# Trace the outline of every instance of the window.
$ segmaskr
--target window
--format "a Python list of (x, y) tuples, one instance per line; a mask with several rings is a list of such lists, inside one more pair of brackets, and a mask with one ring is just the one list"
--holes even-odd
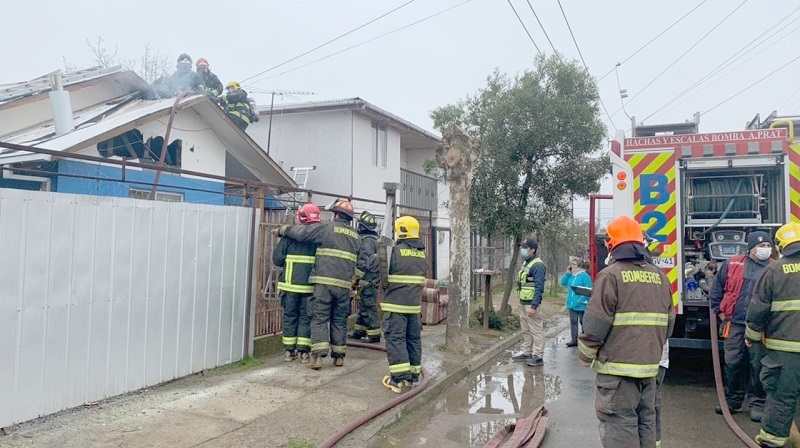
[[(183, 202), (184, 198), (183, 193), (168, 192), (156, 191), (156, 200), (160, 201), (169, 202)], [(150, 199), (150, 190), (145, 190), (130, 188), (129, 191), (129, 198), (139, 199), (143, 199), (147, 200)]]
[[(134, 129), (97, 144), (97, 150), (102, 157), (110, 157), (115, 156), (130, 159), (137, 159), (141, 163), (156, 163), (160, 160), (164, 141), (164, 138), (160, 136), (150, 137), (145, 141), (141, 133), (138, 129)], [(181, 167), (182, 139), (176, 139), (167, 146), (167, 153), (164, 158), (164, 163), (169, 166)]]
[(382, 168), (386, 168), (387, 164), (387, 127), (383, 125), (379, 125), (378, 123), (372, 123), (372, 144), (373, 148), (372, 155), (373, 153), (372, 161), (375, 166)]

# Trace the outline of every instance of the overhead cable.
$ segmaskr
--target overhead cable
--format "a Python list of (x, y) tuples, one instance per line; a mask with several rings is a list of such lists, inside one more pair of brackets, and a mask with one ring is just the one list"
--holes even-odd
[(540, 55), (544, 54), (542, 52), (531, 35), (526, 26), (517, 12), (510, 0), (506, 0), (513, 11), (519, 22), (522, 26), (531, 41), (536, 49), (538, 54)]
[(555, 47), (544, 27), (533, 7), (530, 1), (531, 0), (526, 0), (527, 3), (538, 23), (551, 47), (552, 48), (554, 53), (556, 53), (557, 52)]

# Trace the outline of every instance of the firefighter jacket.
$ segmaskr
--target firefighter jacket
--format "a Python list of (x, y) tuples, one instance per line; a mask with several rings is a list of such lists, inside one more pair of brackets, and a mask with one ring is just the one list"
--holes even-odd
[(779, 351), (800, 353), (800, 244), (792, 243), (784, 251), (784, 256), (766, 267), (757, 282), (753, 296), (747, 311), (745, 336), (750, 340), (756, 342), (763, 342), (766, 348)]
[(599, 273), (595, 281), (591, 297), (583, 319), (583, 333), (579, 338), (579, 357), (585, 362), (592, 362), (593, 369), (598, 373), (635, 378), (648, 378), (657, 376), (664, 345), (672, 331), (676, 315), (672, 303), (671, 284), (662, 270), (652, 264), (643, 244), (624, 243), (613, 250), (611, 263)]
[(222, 101), (224, 104), (224, 109), (230, 116), (238, 118), (248, 125), (251, 124), (251, 108), (246, 91), (239, 89), (222, 96)]
[(709, 295), (710, 305), (716, 314), (724, 313), (726, 318), (737, 324), (745, 324), (746, 314), (757, 279), (767, 265), (769, 261), (760, 261), (746, 255), (739, 255), (728, 260), (720, 267)]
[(216, 99), (219, 95), (223, 93), (223, 86), (221, 82), (217, 76), (209, 70), (210, 71), (204, 72), (198, 72), (198, 76), (201, 78), (206, 94), (211, 97)]
[(389, 266), (388, 279), (389, 285), (380, 304), (381, 311), (402, 314), (419, 314), (421, 310), (421, 303), (428, 267), (425, 248), (421, 240), (413, 238), (411, 239), (399, 240), (392, 250)]
[(358, 256), (356, 270), (363, 272), (363, 280), (372, 283), (377, 283), (380, 276), (380, 263), (377, 252), (378, 251), (377, 234), (371, 232), (359, 232), (361, 247)]
[(519, 300), (521, 305), (529, 305), (533, 308), (537, 308), (541, 304), (546, 276), (546, 267), (536, 253), (533, 257), (523, 260), (523, 265), (518, 273), (516, 289)]
[(280, 229), (279, 234), (284, 235), (301, 242), (314, 243), (319, 245), (315, 252), (315, 262), (309, 278), (310, 283), (350, 289), (360, 246), (360, 242), (357, 232), (352, 229), (347, 221), (335, 219), (328, 223), (316, 223), (308, 225), (299, 225), (287, 226)]
[(315, 260), (314, 254), (317, 248), (317, 244), (296, 241), (290, 238), (281, 238), (273, 251), (273, 264), (283, 268), (278, 284), (278, 290), (283, 291), (302, 294), (309, 294), (313, 293), (313, 285), (310, 285), (308, 280), (313, 267)]

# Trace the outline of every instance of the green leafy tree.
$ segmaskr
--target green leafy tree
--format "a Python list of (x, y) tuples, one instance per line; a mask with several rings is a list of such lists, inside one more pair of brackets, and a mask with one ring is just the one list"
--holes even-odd
[[(437, 128), (443, 129), (451, 125), (459, 125), (480, 140), (483, 149), (477, 162), (472, 182), (471, 219), (487, 237), (509, 237), (517, 244), (526, 236), (541, 234), (550, 226), (563, 224), (565, 215), (569, 212), (568, 199), (572, 196), (586, 196), (598, 190), (608, 165), (608, 158), (594, 156), (601, 148), (606, 130), (600, 118), (599, 95), (595, 81), (586, 70), (573, 61), (568, 61), (559, 55), (536, 57), (533, 68), (513, 78), (495, 71), (487, 80), (487, 86), (472, 97), (434, 110), (431, 115)], [(501, 313), (509, 314), (508, 300), (513, 287), (514, 275), (507, 275)], [(511, 272), (518, 262), (516, 250), (512, 257)]]

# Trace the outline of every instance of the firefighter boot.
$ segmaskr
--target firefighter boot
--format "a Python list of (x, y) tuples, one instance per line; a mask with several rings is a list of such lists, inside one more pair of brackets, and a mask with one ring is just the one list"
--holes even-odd
[(321, 357), (317, 355), (313, 355), (310, 359), (309, 368), (316, 370), (320, 370), (322, 368), (323, 364), (322, 357)]
[(403, 392), (402, 391), (404, 386), (404, 381), (398, 381), (394, 379), (389, 375), (383, 376), (382, 383), (383, 385), (394, 392), (399, 394)]
[(356, 330), (351, 333), (348, 336), (349, 339), (358, 340), (362, 340), (365, 336), (366, 338), (366, 331), (362, 330)]
[(294, 351), (290, 350), (286, 350), (285, 352), (284, 361), (287, 362), (292, 362), (296, 357), (296, 355)]
[(333, 359), (334, 366), (338, 367), (342, 367), (344, 364), (344, 358), (342, 357), (337, 357)]
[(361, 342), (364, 343), (368, 343), (375, 344), (380, 343), (381, 337), (379, 336), (373, 337), (365, 336), (361, 338)]
[(300, 360), (301, 364), (308, 364), (310, 361), (310, 356), (308, 352), (300, 352)]

